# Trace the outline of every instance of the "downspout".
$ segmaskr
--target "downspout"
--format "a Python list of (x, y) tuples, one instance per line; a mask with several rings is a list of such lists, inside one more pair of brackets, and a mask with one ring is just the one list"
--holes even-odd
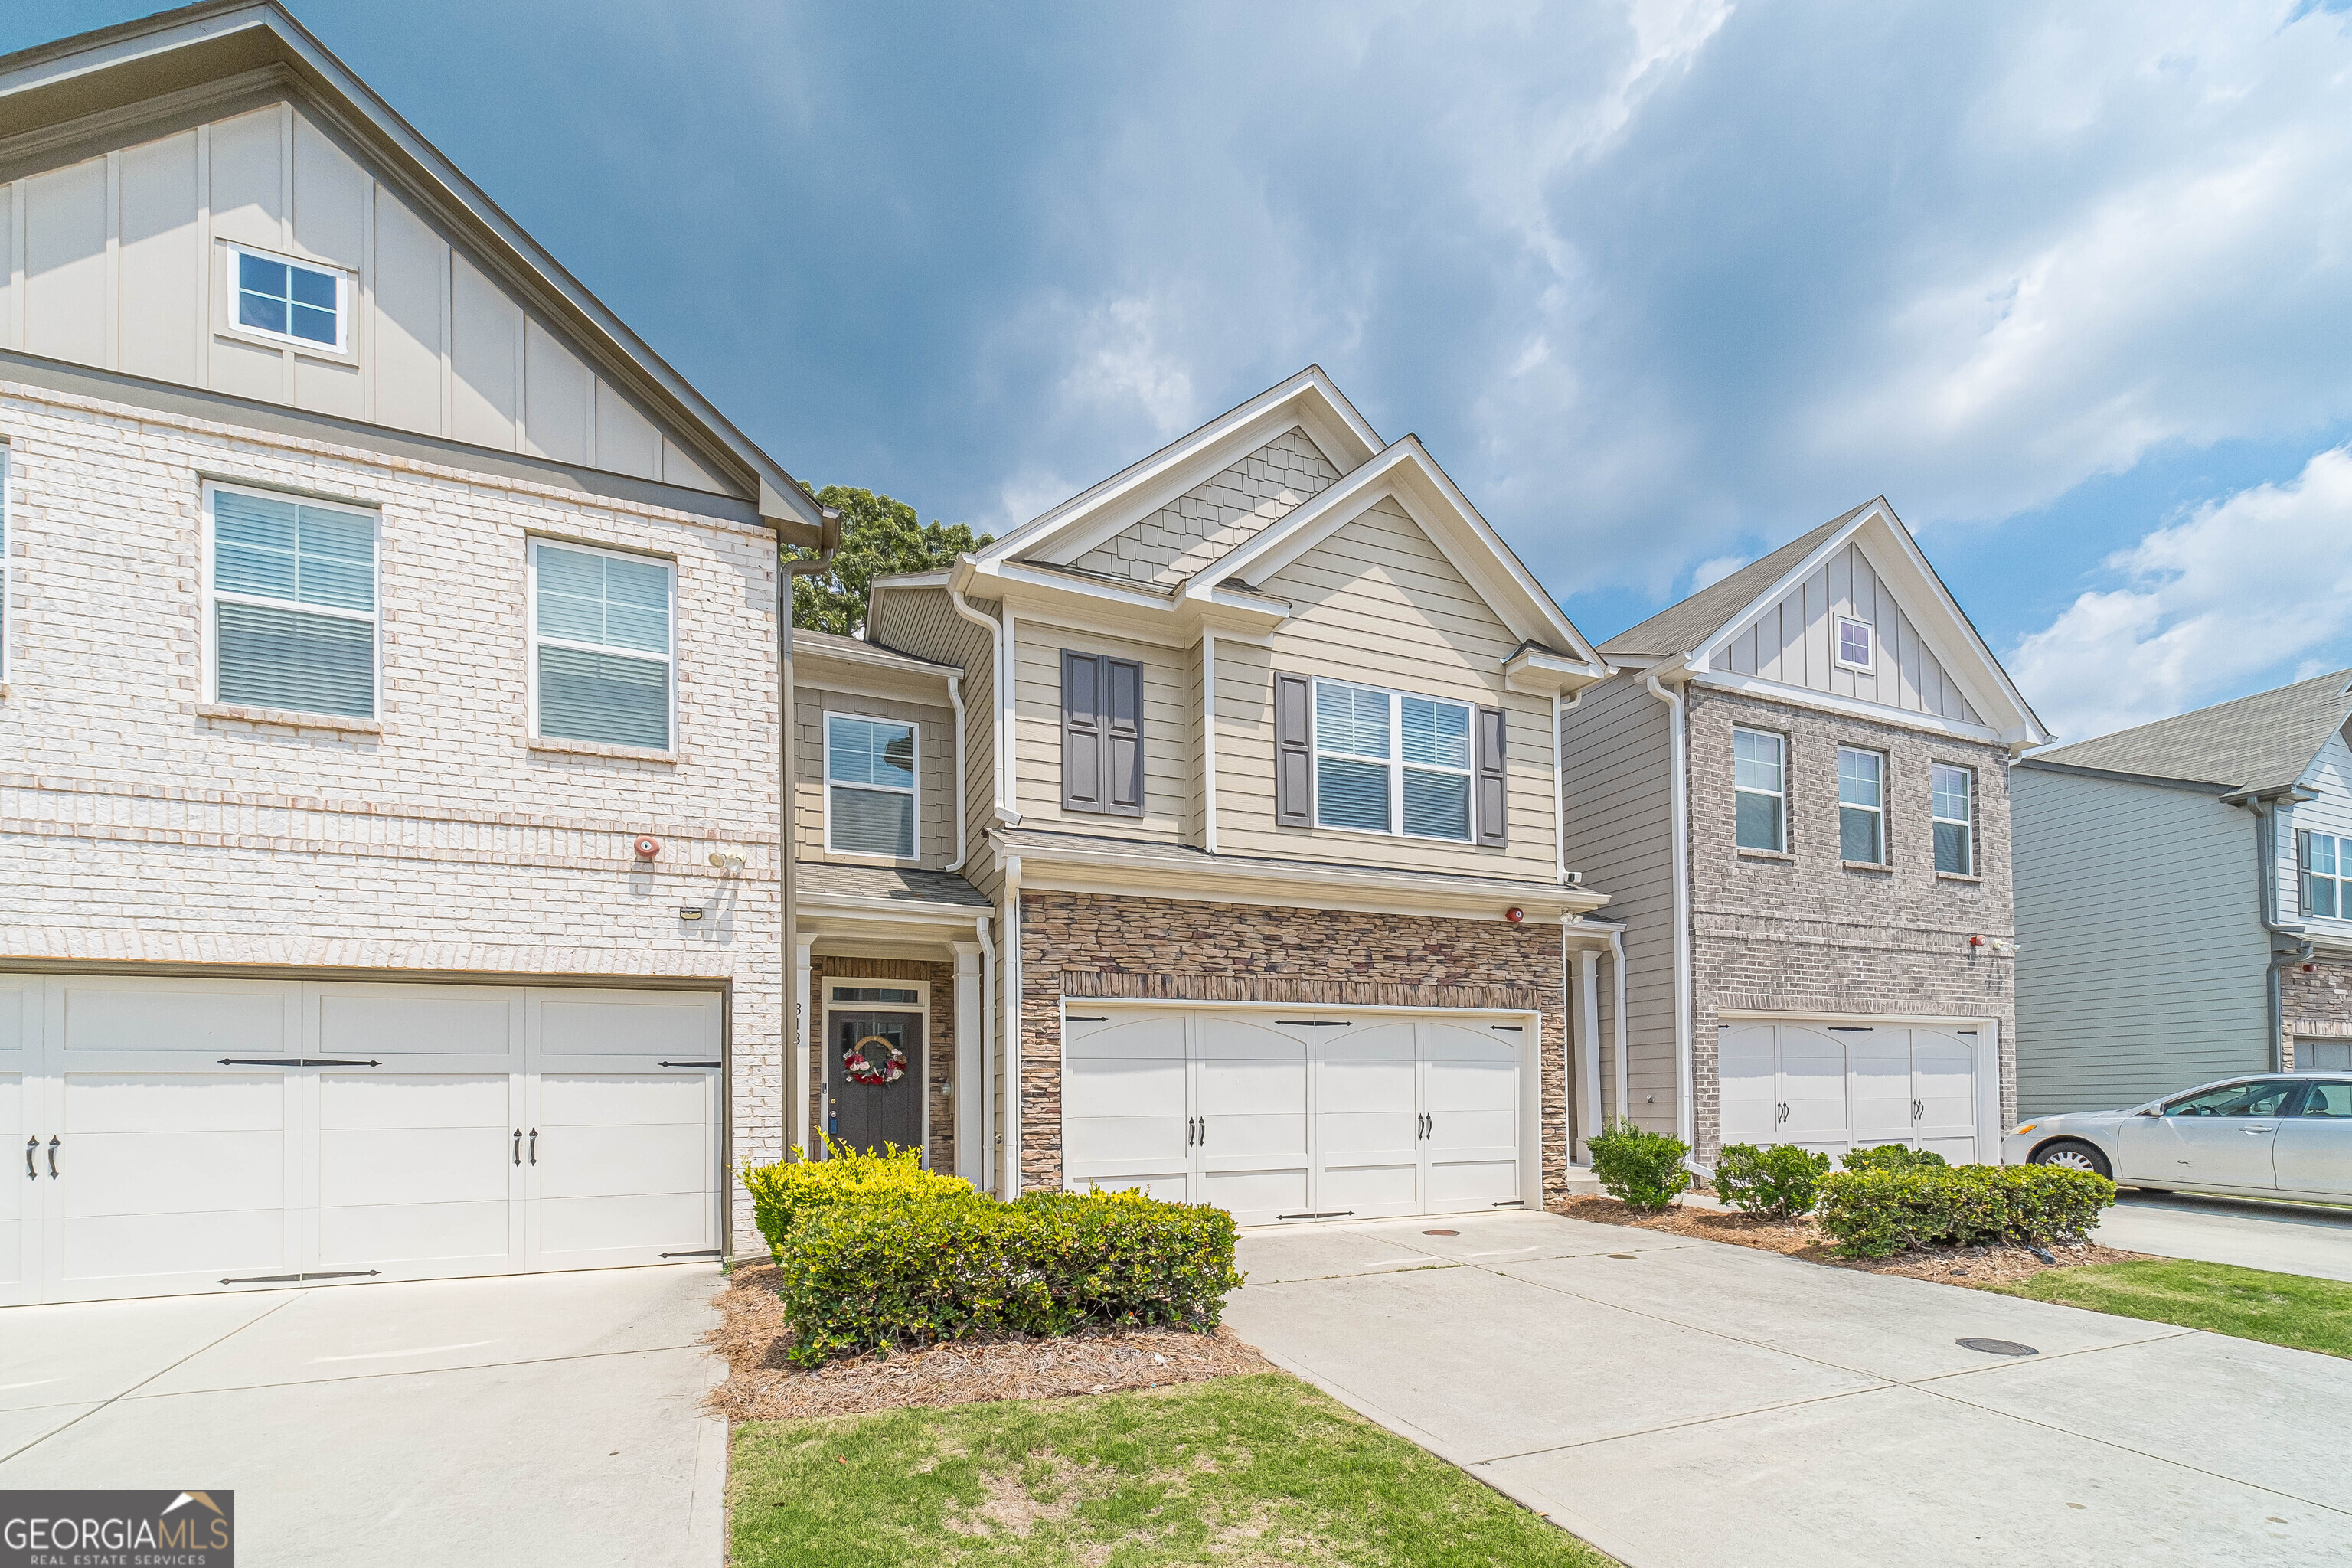
[[(2257, 890), (2261, 925), (2272, 940), (2265, 972), (2265, 993), (2268, 1037), (2266, 1071), (2284, 1071), (2284, 1012), (2281, 970), (2287, 965), (2307, 962), (2314, 949), (2303, 927), (2279, 922), (2278, 845), (2275, 811), (2282, 797), (2294, 804), (2317, 797), (2296, 787), (2265, 795), (2224, 796), (2225, 804), (2244, 806), (2255, 815), (2258, 864)], [(2294, 946), (2283, 951), (2277, 938), (2288, 937)]]
[(943, 868), (944, 872), (952, 873), (961, 870), (967, 858), (968, 815), (967, 796), (966, 713), (961, 692), (961, 673), (958, 672), (948, 677), (948, 689), (954, 716), (954, 743), (956, 852), (954, 859)]
[(1204, 628), (1202, 640), (1203, 675), (1202, 736), (1203, 745), (1203, 844), (1207, 854), (1218, 854), (1217, 824), (1216, 680), (1214, 657), (1215, 632)]
[(1005, 627), (997, 620), (971, 607), (950, 581), (946, 589), (952, 608), (962, 617), (986, 629), (991, 640), (992, 683), (996, 689), (996, 711), (992, 717), (992, 742), (994, 816), (1003, 823), (1017, 824), (1020, 816), (1012, 808), (1008, 796), (1006, 721), (1010, 695), (1005, 676)]
[(980, 1131), (983, 1173), (993, 1173), (994, 1129), (996, 1124), (995, 1089), (995, 1023), (998, 1013), (996, 991), (997, 952), (991, 929), (992, 914), (983, 912), (975, 917), (976, 932), (982, 952), (982, 1033)]
[(825, 534), (817, 557), (782, 563), (779, 577), (779, 781), (780, 984), (781, 1044), (791, 1063), (784, 1079), (794, 1094), (794, 1124), (803, 1132), (802, 1152), (807, 1155), (807, 1129), (801, 1124), (810, 1095), (806, 1012), (800, 1000), (797, 953), (796, 801), (793, 605), (793, 581), (829, 570), (838, 547), (838, 514), (827, 510)]
[(1016, 854), (1003, 860), (1004, 948), (1002, 963), (1007, 1005), (1002, 1008), (1009, 1082), (1005, 1093), (1005, 1146), (1000, 1197), (1009, 1202), (1020, 1194), (1023, 1079), (1021, 1041), (1023, 1012), (1020, 903), (1021, 859)]
[[(1683, 695), (1662, 685), (1654, 672), (1644, 675), (1645, 690), (1670, 708), (1670, 748), (1675, 930), (1675, 1054), (1678, 1137), (1696, 1150), (1694, 1089), (1688, 827), (1686, 770), (1686, 710)], [(1626, 1090), (1620, 1077), (1620, 1100)]]
[(1570, 880), (1565, 853), (1564, 744), (1562, 723), (1564, 713), (1580, 702), (1584, 689), (1580, 688), (1573, 697), (1564, 702), (1556, 689), (1552, 696), (1551, 706), (1554, 775), (1553, 798), (1555, 808), (1555, 864), (1557, 881), (1565, 886)]
[(1613, 1039), (1616, 1120), (1622, 1121), (1630, 1118), (1630, 1094), (1627, 1077), (1628, 1066), (1627, 987), (1622, 927), (1611, 927), (1608, 935), (1612, 954), (1613, 997)]

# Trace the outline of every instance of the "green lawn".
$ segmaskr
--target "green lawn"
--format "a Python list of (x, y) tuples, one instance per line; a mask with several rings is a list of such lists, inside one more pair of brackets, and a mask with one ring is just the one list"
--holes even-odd
[(2017, 1284), (1997, 1288), (2007, 1293), (2119, 1315), (2189, 1327), (2338, 1356), (2352, 1357), (2352, 1284), (2205, 1262), (2149, 1260), (2049, 1270)]
[(890, 1411), (862, 1417), (747, 1425), (734, 1435), (730, 1487), (732, 1562), (739, 1568), (825, 1568), (908, 1563), (1100, 1564), (1107, 1568), (1179, 1563), (1407, 1565), (1549, 1565), (1597, 1568), (1612, 1561), (1420, 1448), (1367, 1422), (1300, 1381), (1277, 1373), (1090, 1397)]

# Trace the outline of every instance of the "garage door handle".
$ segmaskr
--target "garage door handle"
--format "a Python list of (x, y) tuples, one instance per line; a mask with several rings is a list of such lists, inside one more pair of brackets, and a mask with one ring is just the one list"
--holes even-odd
[(536, 1166), (536, 1143), (539, 1135), (535, 1127), (530, 1131), (530, 1164)]
[(57, 1159), (58, 1151), (60, 1145), (60, 1140), (54, 1135), (50, 1141), (47, 1150), (49, 1173), (54, 1180), (59, 1175)]
[(35, 1153), (38, 1144), (37, 1136), (29, 1137), (25, 1151), (26, 1168), (26, 1176), (28, 1180), (37, 1180), (37, 1174), (35, 1165)]
[(513, 1131), (512, 1163), (519, 1167), (521, 1163), (521, 1150), (522, 1130), (518, 1127)]

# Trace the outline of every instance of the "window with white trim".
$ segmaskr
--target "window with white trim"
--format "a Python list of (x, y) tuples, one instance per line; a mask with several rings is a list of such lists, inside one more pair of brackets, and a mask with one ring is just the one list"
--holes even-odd
[(368, 719), (377, 710), (377, 519), (373, 513), (289, 496), (208, 483), (205, 491), (209, 557), (207, 625), (212, 700), (221, 704)]
[(1316, 773), (1315, 808), (1317, 826), (1466, 842), (1472, 837), (1472, 705), (1319, 679), (1315, 682), (1314, 746)]
[(1975, 876), (1973, 819), (1973, 773), (1969, 768), (1939, 763), (1931, 764), (1931, 818), (1936, 871), (1964, 876)]
[(530, 543), (533, 734), (539, 738), (670, 750), (673, 737), (673, 566), (661, 559), (536, 539)]
[(1836, 619), (1837, 649), (1836, 661), (1841, 668), (1864, 673), (1872, 672), (1874, 668), (1875, 628), (1867, 622), (1842, 616)]
[(352, 279), (343, 271), (231, 245), (226, 247), (230, 319), (237, 330), (302, 347), (341, 353), (348, 352)]
[(2296, 836), (2301, 875), (2302, 913), (2327, 918), (2352, 919), (2352, 837), (2299, 829)]
[(828, 713), (825, 731), (826, 847), (833, 851), (910, 858), (916, 854), (917, 812), (917, 737), (912, 724)]
[(1734, 732), (1736, 842), (1739, 848), (1780, 853), (1786, 851), (1785, 739), (1778, 734), (1736, 728)]
[(1874, 865), (1885, 864), (1885, 758), (1881, 753), (1840, 746), (1838, 752), (1840, 858), (1843, 861)]

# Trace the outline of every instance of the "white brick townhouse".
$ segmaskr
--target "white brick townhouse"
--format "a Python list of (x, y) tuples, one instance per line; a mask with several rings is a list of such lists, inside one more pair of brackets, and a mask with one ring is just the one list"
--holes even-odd
[(203, 5), (0, 58), (0, 1115), (11, 1161), (0, 1186), (0, 1303), (230, 1289), (303, 1278), (391, 1279), (566, 1268), (714, 1254), (750, 1227), (720, 1202), (730, 1163), (779, 1156), (785, 1128), (777, 826), (778, 542), (817, 543), (827, 521), (806, 495), (283, 11), (246, 3)]

